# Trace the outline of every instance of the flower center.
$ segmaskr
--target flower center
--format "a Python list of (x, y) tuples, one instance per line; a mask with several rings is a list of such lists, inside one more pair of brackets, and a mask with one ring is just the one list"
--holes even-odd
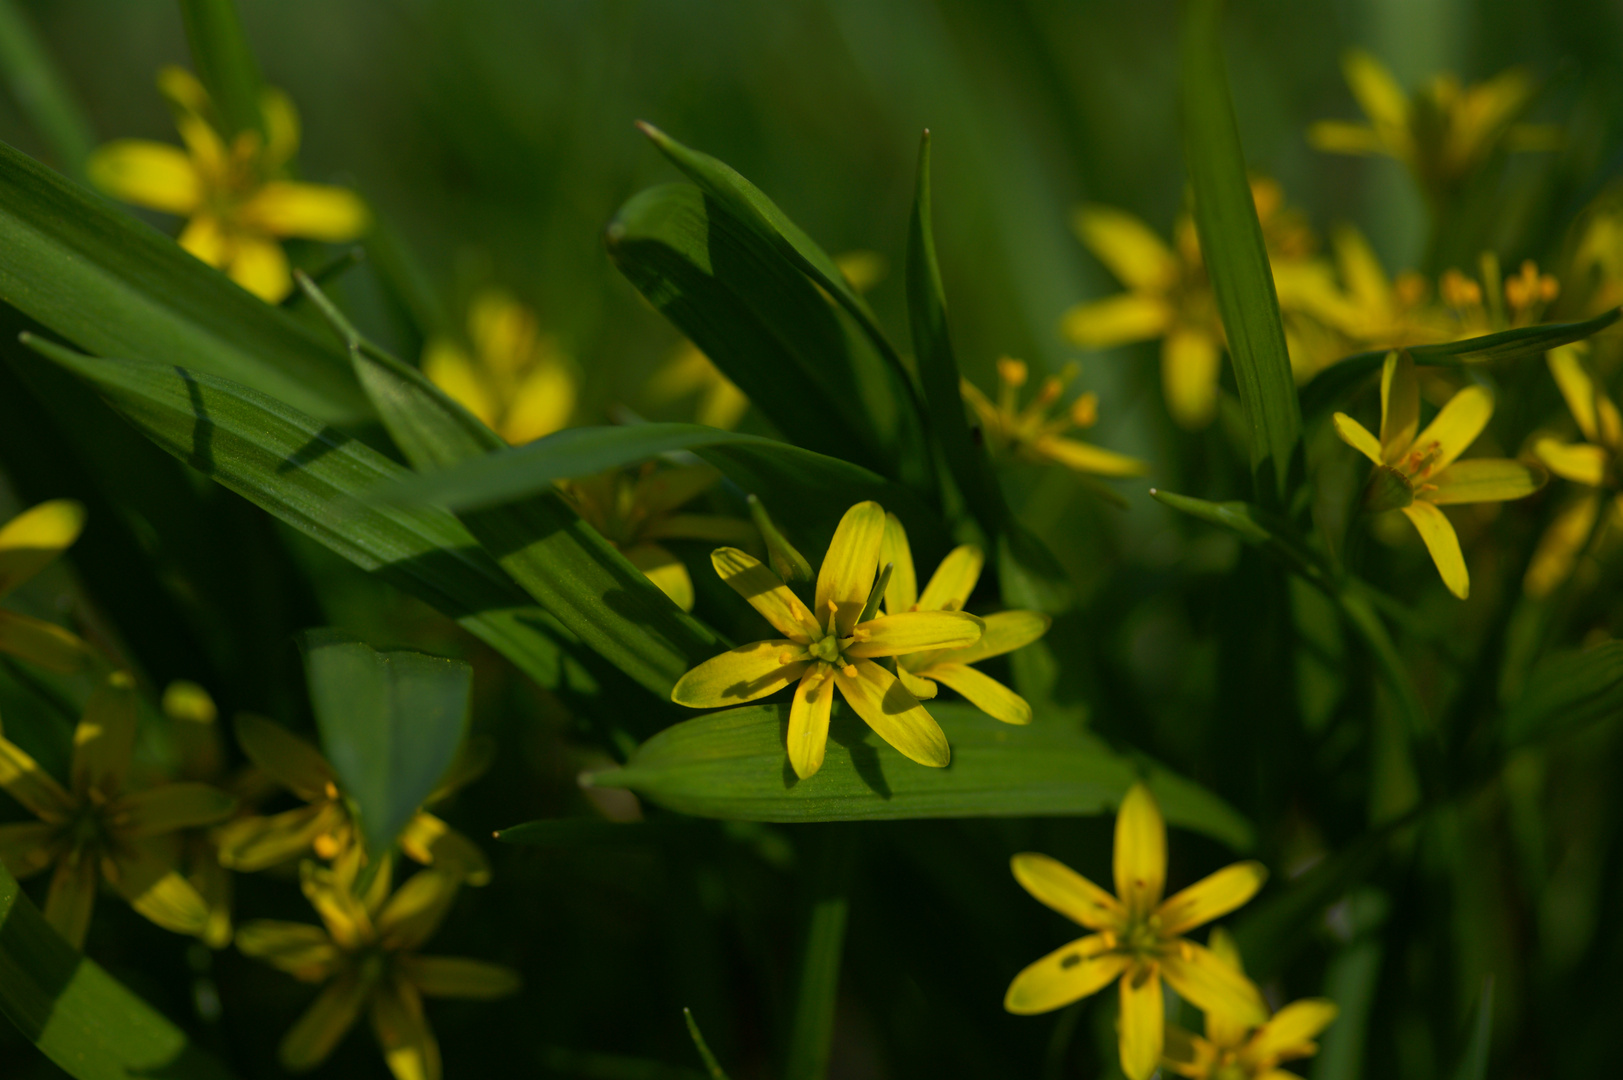
[(1140, 958), (1151, 959), (1159, 954), (1163, 939), (1160, 927), (1160, 920), (1153, 915), (1148, 917), (1135, 919), (1130, 922), (1122, 939), (1122, 948)]

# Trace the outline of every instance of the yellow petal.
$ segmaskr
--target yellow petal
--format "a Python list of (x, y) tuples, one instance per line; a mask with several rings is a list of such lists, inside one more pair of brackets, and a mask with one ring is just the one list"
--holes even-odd
[(75, 812), (77, 802), (57, 781), (44, 770), (24, 750), (0, 736), (0, 787), (30, 811), (47, 822), (58, 823), (67, 821)]
[(99, 876), (99, 870), (93, 857), (81, 849), (66, 856), (58, 864), (51, 880), (43, 910), (46, 921), (76, 950), (82, 948), (95, 903)]
[(1100, 349), (1157, 338), (1165, 334), (1172, 322), (1173, 311), (1161, 297), (1136, 293), (1122, 293), (1107, 298), (1075, 305), (1064, 314), (1061, 327), (1065, 337), (1078, 347)]
[(1549, 595), (1570, 576), (1579, 553), (1590, 538), (1602, 499), (1600, 492), (1589, 492), (1563, 506), (1541, 538), (1524, 577), (1524, 589), (1531, 598), (1540, 599)]
[[(804, 646), (785, 639), (773, 639), (737, 647), (700, 664), (682, 676), (672, 689), (672, 702), (694, 708), (709, 708), (741, 704), (775, 693), (801, 677), (808, 668)], [(786, 656), (794, 657), (788, 663), (782, 659)]]
[(1130, 961), (1126, 955), (1109, 951), (1103, 935), (1089, 935), (1060, 948), (1029, 965), (1016, 976), (1006, 991), (1004, 1006), (1007, 1011), (1019, 1015), (1035, 1015), (1061, 1008), (1102, 989), (1123, 973)]
[(1418, 501), (1401, 509), (1420, 534), (1445, 584), (1457, 598), (1466, 599), (1469, 591), (1469, 579), (1467, 569), (1455, 530), (1442, 511), (1432, 504), (1424, 501)]
[(1124, 924), (1127, 913), (1117, 898), (1057, 860), (1039, 853), (1021, 853), (1011, 857), (1011, 869), (1018, 882), (1037, 900), (1085, 927), (1096, 930), (1120, 930)]
[(1097, 475), (1117, 477), (1138, 476), (1149, 472), (1149, 463), (1077, 440), (1055, 435), (1043, 435), (1033, 443), (1033, 452), (1075, 471)]
[(337, 804), (323, 802), (300, 807), (267, 817), (245, 817), (222, 826), (213, 833), (222, 865), (240, 872), (251, 873), (284, 863), (310, 850), (317, 837), (327, 834), (344, 822), (343, 812)]
[(835, 680), (846, 701), (879, 736), (910, 760), (932, 767), (945, 767), (950, 761), (950, 748), (944, 733), (925, 709), (889, 671), (867, 659), (856, 659), (854, 677), (836, 670)]
[(1336, 434), (1346, 443), (1377, 464), (1382, 463), (1383, 453), (1380, 441), (1356, 420), (1341, 411), (1333, 414), (1332, 421)]
[(1205, 331), (1179, 327), (1169, 333), (1161, 348), (1163, 390), (1171, 416), (1182, 427), (1191, 430), (1203, 429), (1215, 415), (1220, 365), (1220, 355), (1217, 342)]
[(417, 989), (401, 976), (383, 981), (374, 994), (371, 1003), (372, 1026), (387, 1063), (396, 1080), (441, 1080), (441, 1061), (437, 1043), (426, 1019)]
[(658, 544), (642, 543), (627, 549), (623, 552), (628, 561), (639, 570), (679, 607), (685, 611), (691, 611), (694, 604), (693, 584), (685, 564), (672, 553)]
[(1203, 1080), (1210, 1075), (1218, 1055), (1218, 1046), (1173, 1024), (1165, 1029), (1163, 1052), (1163, 1066), (1182, 1076), (1188, 1077), (1192, 1080)]
[(1118, 811), (1115, 828), (1113, 863), (1117, 895), (1129, 912), (1147, 915), (1159, 905), (1164, 888), (1167, 863), (1165, 825), (1155, 800), (1145, 785), (1140, 782), (1134, 784), (1126, 794)]
[[(1204, 1014), (1204, 1026), (1208, 1040), (1217, 1047), (1236, 1048), (1244, 1044), (1251, 1030), (1250, 1026), (1223, 1012), (1215, 1011)], [(1220, 962), (1243, 974), (1243, 966), (1237, 945), (1231, 935), (1222, 926), (1213, 930), (1208, 939), (1208, 947), (1214, 957)]]
[(720, 478), (720, 472), (709, 464), (662, 468), (638, 477), (633, 486), (633, 505), (650, 519), (669, 514), (697, 497), (714, 486)]
[(805, 605), (770, 569), (752, 556), (736, 548), (722, 547), (712, 552), (712, 563), (718, 575), (747, 601), (781, 633), (793, 641), (805, 645), (823, 636), (822, 626)]
[(877, 502), (865, 501), (852, 506), (842, 516), (820, 568), (815, 591), (815, 614), (825, 626), (832, 606), (836, 614), (836, 629), (841, 638), (849, 635), (864, 607), (875, 578), (885, 519), (884, 511)]
[(1392, 351), (1388, 354), (1383, 365), (1381, 388), (1382, 415), (1380, 441), (1384, 464), (1395, 465), (1405, 454), (1415, 439), (1420, 417), (1420, 400), (1419, 385), (1412, 359), (1407, 352)]
[(490, 882), (491, 874), (489, 864), (482, 850), (467, 837), (453, 829), (437, 816), (420, 810), (406, 826), (397, 841), (403, 853), (418, 863), (461, 878), (467, 885), (482, 886)]
[(1051, 617), (1039, 612), (1015, 610), (995, 613), (982, 618), (984, 628), (980, 640), (965, 648), (944, 651), (929, 658), (930, 664), (970, 664), (1016, 650), (1042, 637), (1051, 624)]
[[(1343, 225), (1337, 228), (1333, 237), (1337, 269), (1349, 294), (1365, 312), (1372, 310), (1383, 312), (1391, 305), (1391, 284), (1377, 257), (1365, 238), (1355, 227)], [(1380, 146), (1377, 142), (1370, 152), (1377, 152)]]
[(363, 981), (357, 971), (352, 970), (343, 973), (324, 989), (284, 1036), (279, 1046), (278, 1057), (283, 1067), (293, 1072), (309, 1071), (326, 1059), (355, 1022), (372, 989), (371, 981)]
[(86, 163), (86, 172), (91, 183), (105, 193), (122, 201), (180, 216), (190, 215), (202, 201), (203, 186), (190, 158), (175, 146), (141, 140), (125, 139), (111, 142), (95, 150)]
[(415, 874), (397, 889), (380, 911), (376, 921), (382, 947), (410, 951), (418, 947), (434, 933), (454, 902), (460, 883), (457, 877), (432, 870), (423, 870)]
[(1343, 56), (1343, 71), (1354, 96), (1365, 113), (1383, 135), (1390, 131), (1407, 129), (1409, 108), (1407, 96), (1387, 69), (1368, 53), (1361, 50), (1350, 50)]
[(820, 768), (824, 759), (834, 687), (831, 668), (824, 664), (813, 664), (799, 682), (792, 703), (787, 736), (787, 746), (790, 763), (797, 776), (804, 779), (814, 775)]
[(190, 855), (187, 878), (204, 902), (209, 913), (205, 928), (199, 935), (200, 940), (211, 949), (225, 949), (233, 939), (232, 912), (232, 876), (218, 861), (210, 844), (204, 839), (192, 837), (185, 842)]
[(107, 799), (115, 796), (121, 788), (128, 771), (133, 753), (137, 713), (133, 679), (127, 672), (116, 671), (109, 674), (94, 691), (75, 730), (72, 766), (72, 786), (74, 791), (82, 795), (94, 789)]
[(855, 643), (845, 650), (847, 655), (855, 657), (874, 657), (897, 656), (937, 649), (965, 647), (979, 640), (984, 625), (980, 619), (963, 611), (926, 609), (890, 615), (884, 615), (860, 624), (854, 629)]
[(1543, 486), (1547, 478), (1543, 469), (1510, 459), (1473, 458), (1459, 461), (1431, 477), (1429, 482), (1436, 489), (1423, 495), (1426, 500), (1439, 505), (1466, 503), (1507, 501), (1522, 498), (1535, 492)]
[(307, 801), (323, 800), (336, 797), (336, 776), (323, 756), (313, 745), (274, 722), (252, 714), (240, 714), (235, 721), (235, 730), (239, 746), (254, 765), (298, 797)]
[(1493, 396), (1482, 386), (1468, 386), (1454, 396), (1415, 439), (1413, 450), (1422, 453), (1436, 452), (1430, 466), (1434, 473), (1453, 463), (1475, 440), (1488, 423), (1494, 408)]
[(917, 602), (921, 611), (959, 611), (965, 606), (977, 583), (984, 564), (984, 553), (976, 545), (962, 545), (950, 551), (934, 572)]
[(232, 253), (233, 248), (217, 217), (207, 213), (199, 213), (189, 221), (178, 239), (179, 246), (210, 266), (217, 268), (224, 268)]
[(1308, 144), (1323, 152), (1359, 155), (1373, 155), (1385, 152), (1385, 147), (1376, 131), (1368, 125), (1334, 120), (1321, 120), (1310, 125), (1307, 134)]
[(236, 809), (236, 799), (211, 785), (192, 781), (166, 784), (119, 799), (108, 808), (108, 820), (122, 837), (141, 838), (181, 829), (209, 825), (224, 820)]
[(1536, 441), (1532, 449), (1535, 456), (1554, 474), (1568, 480), (1597, 488), (1605, 484), (1607, 467), (1612, 456), (1603, 448), (1592, 444), (1566, 444), (1550, 438), (1543, 438)]
[(702, 425), (730, 431), (742, 419), (749, 407), (749, 399), (736, 385), (720, 376), (703, 394), (696, 409), (695, 421)]
[(288, 94), (276, 88), (266, 87), (261, 91), (260, 109), (266, 132), (266, 140), (262, 160), (265, 170), (272, 172), (277, 171), (296, 155), (300, 141), (300, 123), (296, 108)]
[(988, 433), (995, 434), (1000, 430), (1000, 415), (997, 408), (981, 390), (966, 379), (960, 379), (960, 389), (962, 398), (971, 408), (977, 420)]
[(1583, 358), (1588, 352), (1579, 345), (1569, 344), (1548, 351), (1546, 355), (1548, 366), (1573, 416), (1585, 438), (1596, 443), (1601, 442), (1598, 421), (1599, 403), (1605, 396), (1604, 391), (1585, 366)]
[(1311, 1042), (1335, 1020), (1339, 1010), (1335, 1003), (1323, 998), (1301, 1000), (1288, 1004), (1257, 1030), (1245, 1049), (1244, 1056), (1248, 1061), (1272, 1063), (1284, 1056), (1297, 1056), (1288, 1052)]
[(499, 419), (497, 406), (486, 380), (464, 349), (450, 341), (442, 338), (431, 340), (425, 350), (422, 359), (422, 369), (425, 375), (449, 396), (488, 426), (494, 428)]
[(928, 677), (953, 689), (982, 711), (1002, 722), (1018, 725), (1030, 724), (1032, 717), (1031, 707), (1025, 699), (998, 681), (967, 665), (935, 663), (927, 669)]
[(1120, 982), (1120, 1012), (1119, 1049), (1121, 1066), (1128, 1080), (1148, 1080), (1160, 1062), (1164, 1043), (1164, 1007), (1159, 974), (1153, 965), (1139, 965), (1127, 972)]
[(361, 236), (370, 225), (370, 216), (364, 202), (352, 191), (339, 187), (289, 181), (272, 181), (263, 185), (240, 209), (241, 219), (246, 227), (276, 237), (293, 237), (330, 242), (348, 242)]
[(5, 595), (37, 573), (56, 558), (76, 540), (84, 525), (85, 509), (77, 501), (61, 499), (39, 504), (13, 518), (0, 528), (0, 597)]
[(287, 258), (280, 245), (275, 240), (253, 235), (236, 235), (233, 240), (225, 269), (229, 277), (241, 287), (268, 303), (278, 303), (291, 292), (293, 284)]
[(512, 445), (520, 445), (548, 435), (565, 427), (574, 413), (577, 392), (575, 379), (561, 361), (550, 359), (539, 364), (525, 376), (514, 391), (500, 429), (502, 436)]
[(210, 99), (207, 91), (199, 79), (189, 71), (176, 65), (167, 65), (159, 70), (156, 82), (161, 94), (168, 99), (172, 106), (189, 112), (200, 113), (210, 109)]
[(1093, 205), (1080, 208), (1073, 218), (1073, 226), (1079, 238), (1094, 254), (1125, 286), (1136, 291), (1152, 292), (1169, 290), (1178, 281), (1179, 267), (1177, 258), (1163, 240), (1137, 217), (1115, 208)]
[(917, 699), (921, 701), (934, 699), (938, 693), (938, 687), (934, 682), (911, 671), (906, 665), (911, 658), (900, 658), (896, 671), (899, 682)]
[(1259, 990), (1242, 972), (1223, 962), (1202, 945), (1180, 938), (1161, 957), (1162, 974), (1178, 994), (1204, 1012), (1219, 1012), (1247, 1025), (1260, 1024), (1268, 1018), (1267, 1008)]
[(1158, 909), (1162, 934), (1179, 935), (1236, 909), (1249, 901), (1261, 887), (1267, 876), (1266, 868), (1259, 862), (1250, 861), (1229, 865), (1168, 898)]
[[(329, 867), (306, 860), (299, 867), (301, 889), (324, 924), (330, 937), (341, 950), (352, 952), (372, 943), (375, 936), (374, 927), (366, 901), (372, 897), (358, 897), (354, 890), (354, 880), (359, 863), (358, 846), (346, 852)], [(387, 889), (390, 877), (389, 863), (385, 862), (374, 877), (374, 889)]]
[(18, 879), (26, 878), (43, 870), (53, 862), (57, 853), (55, 842), (61, 830), (58, 825), (35, 821), (0, 824), (0, 865)]
[(881, 543), (880, 566), (892, 566), (892, 573), (887, 583), (885, 597), (885, 612), (895, 614), (912, 610), (918, 602), (918, 593), (916, 571), (905, 529), (895, 514), (887, 514)]
[(406, 955), (397, 960), (397, 968), (424, 996), (478, 1000), (493, 1000), (516, 993), (522, 985), (518, 972), (504, 966), (470, 959), (436, 956)]
[(235, 936), (235, 944), (242, 953), (263, 961), (303, 981), (322, 981), (335, 972), (341, 959), (341, 954), (324, 930), (311, 924), (269, 920), (253, 920), (239, 928)]
[(210, 912), (207, 904), (192, 885), (176, 870), (172, 852), (148, 842), (131, 845), (104, 867), (110, 882), (135, 910), (156, 924), (174, 932), (191, 935), (201, 934), (208, 926)]
[(534, 361), (540, 342), (539, 326), (533, 312), (506, 292), (492, 289), (480, 293), (471, 304), (469, 314), (469, 334), (480, 360), (489, 371), (505, 380), (516, 379), (523, 368)]

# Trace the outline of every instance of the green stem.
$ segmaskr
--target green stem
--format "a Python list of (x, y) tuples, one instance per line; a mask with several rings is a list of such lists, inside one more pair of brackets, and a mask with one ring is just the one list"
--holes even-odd
[(810, 904), (807, 933), (796, 990), (794, 1010), (784, 1071), (784, 1080), (824, 1080), (833, 1036), (835, 1010), (848, 909), (848, 886), (856, 854), (855, 835), (847, 828), (836, 825), (818, 829), (818, 847), (810, 881)]

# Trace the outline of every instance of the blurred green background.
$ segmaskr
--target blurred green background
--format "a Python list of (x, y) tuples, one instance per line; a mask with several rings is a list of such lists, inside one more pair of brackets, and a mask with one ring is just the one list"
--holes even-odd
[[(877, 250), (892, 268), (869, 297), (898, 342), (907, 336), (901, 271), (918, 133), (934, 132), (936, 233), (959, 356), (970, 378), (989, 388), (993, 360), (1011, 354), (1049, 371), (1074, 358), (1102, 402), (1094, 441), (1154, 461), (1153, 482), (1212, 498), (1234, 497), (1235, 453), (1219, 426), (1190, 436), (1165, 417), (1152, 345), (1081, 356), (1058, 333), (1065, 308), (1118, 287), (1069, 232), (1069, 212), (1085, 200), (1125, 207), (1165, 234), (1185, 197), (1176, 104), (1178, 4), (1058, 0), (455, 0), (241, 0), (241, 13), (268, 80), (291, 93), (304, 119), (303, 176), (357, 186), (425, 268), (442, 323), (453, 326), (475, 288), (500, 283), (534, 306), (585, 375), (580, 422), (601, 422), (617, 404), (648, 414), (640, 387), (680, 341), (607, 262), (600, 233), (627, 197), (676, 174), (631, 126), (642, 118), (740, 169), (829, 251)], [(1623, 765), (1614, 723), (1580, 746), (1522, 766), (1526, 800), (1510, 786), (1410, 841), (1410, 852), (1313, 928), (1266, 988), (1293, 997), (1329, 992), (1345, 1007), (1311, 1076), (1429, 1078), (1453, 1068), (1485, 970), (1497, 976), (1496, 1076), (1605, 1075), (1623, 990), (1604, 976), (1623, 939), (1600, 915), (1623, 904), (1619, 801), (1604, 779)], [(431, 1005), (450, 1076), (696, 1077), (679, 1009), (689, 1005), (735, 1080), (776, 1073), (812, 830), (680, 821), (643, 847), (491, 848), (497, 884), (466, 892), (434, 951), (499, 959), (524, 968), (525, 994), (498, 1005)], [(1246, 591), (1259, 579), (1231, 540), (1172, 518), (1132, 485), (1126, 512), (1102, 505), (1061, 469), (1009, 476), (1019, 507), (1084, 587), (1084, 612), (1063, 635), (1069, 698), (1100, 732), (1151, 753), (1210, 786), (1263, 825), (1265, 858), (1280, 871), (1360, 831), (1379, 807), (1380, 735), (1343, 726), (1305, 730), (1270, 678), (1294, 659), (1277, 639), (1235, 640), (1232, 612), (1291, 602)], [(1512, 161), (1491, 242), (1505, 261), (1553, 255), (1567, 220), (1618, 168), (1623, 146), (1623, 9), (1609, 2), (1249, 0), (1230, 4), (1226, 47), (1249, 164), (1278, 179), (1320, 232), (1342, 219), (1360, 224), (1391, 271), (1418, 264), (1425, 252), (1425, 209), (1397, 162), (1319, 155), (1303, 138), (1312, 119), (1358, 117), (1337, 63), (1349, 46), (1369, 48), (1409, 86), (1444, 68), (1473, 80), (1525, 63), (1550, 85), (1533, 118), (1566, 121), (1571, 141), (1562, 153)], [(1066, 939), (1068, 925), (1024, 896), (1006, 871), (1011, 850), (1046, 850), (1100, 881), (1108, 877), (1109, 820), (881, 824), (864, 827), (832, 1077), (1110, 1076), (1115, 1068), (1108, 1002), (1031, 1020), (1004, 1015), (999, 997), (1017, 968)], [(503, 742), (499, 765), (446, 814), (472, 836), (530, 818), (586, 813), (572, 776), (584, 759), (568, 714), (415, 604), (394, 600), (282, 530), (258, 529), (291, 553), (316, 588), (284, 595), (231, 668), (220, 700), (299, 722), (297, 666), (284, 634), (323, 618), (376, 636), (481, 657), (478, 727)], [(309, 991), (229, 951), (212, 957), (106, 904), (88, 950), (248, 1077), (277, 1076), (273, 1047)], [(161, 0), (59, 0), (23, 4), (92, 119), (98, 137), (175, 138), (153, 80), (161, 64), (190, 64), (178, 10)], [(421, 343), (362, 266), (339, 287), (365, 327), (410, 357)], [(1176, 833), (1172, 881), (1185, 884), (1230, 858), (1215, 843)], [(318, 1076), (386, 1076), (367, 1033), (351, 1036)], [(309, 917), (292, 881), (248, 891), (241, 916)], [(0, 1075), (56, 1075), (11, 1030), (0, 1031)], [(12, 100), (0, 93), (0, 138), (50, 162)], [(1413, 544), (1388, 556), (1418, 582), (1431, 570)], [(1536, 870), (1497, 856), (1538, 849)], [(152, 677), (202, 677), (179, 662)], [(1619, 626), (1615, 600), (1592, 621)]]

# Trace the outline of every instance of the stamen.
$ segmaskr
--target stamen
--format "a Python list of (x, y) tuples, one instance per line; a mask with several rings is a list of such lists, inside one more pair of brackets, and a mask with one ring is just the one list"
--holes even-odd
[(847, 663), (843, 668), (841, 673), (848, 678), (856, 678), (858, 673), (857, 669), (854, 664)]
[(786, 665), (793, 662), (793, 655), (788, 651), (784, 651), (778, 655), (778, 661), (780, 665)]
[(1024, 385), (1028, 377), (1028, 368), (1024, 362), (1012, 358), (1004, 357), (997, 361), (997, 373), (1000, 381), (1017, 388)]

